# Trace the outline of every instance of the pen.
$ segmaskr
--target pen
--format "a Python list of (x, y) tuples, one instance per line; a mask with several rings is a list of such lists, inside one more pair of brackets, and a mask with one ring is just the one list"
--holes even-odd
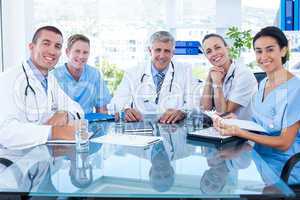
[(218, 116), (223, 117), (227, 115), (231, 113), (229, 112), (225, 112), (221, 114)]
[(77, 111), (76, 114), (79, 120), (80, 119), (81, 119), (80, 115)]
[(156, 139), (147, 143), (149, 144), (147, 145), (150, 145), (155, 143), (159, 141), (160, 141), (160, 139)]

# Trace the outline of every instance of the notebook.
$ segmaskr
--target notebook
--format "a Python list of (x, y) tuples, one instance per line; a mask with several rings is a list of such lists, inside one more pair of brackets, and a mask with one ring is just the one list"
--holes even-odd
[(87, 113), (89, 114), (85, 114), (85, 120), (86, 118), (89, 122), (102, 121), (114, 121), (114, 115), (112, 115), (101, 113)]

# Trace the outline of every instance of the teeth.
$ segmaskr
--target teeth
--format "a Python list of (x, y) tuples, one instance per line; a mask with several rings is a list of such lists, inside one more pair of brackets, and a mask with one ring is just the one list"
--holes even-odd
[(55, 59), (50, 57), (45, 57), (45, 59), (49, 61), (53, 61)]
[(261, 62), (261, 64), (266, 65), (272, 63), (268, 61), (269, 62)]

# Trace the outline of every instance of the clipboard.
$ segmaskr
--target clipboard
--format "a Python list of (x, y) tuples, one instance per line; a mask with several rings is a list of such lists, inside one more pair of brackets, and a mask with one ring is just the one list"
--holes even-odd
[(235, 136), (223, 136), (218, 133), (213, 127), (209, 127), (211, 128), (207, 128), (200, 130), (196, 131), (187, 133), (187, 139), (192, 140), (208, 143), (211, 143), (215, 145), (216, 146), (221, 146), (227, 143), (233, 143), (237, 142), (246, 141), (246, 139)]
[(90, 122), (105, 121), (114, 121), (114, 115), (112, 115), (101, 113), (87, 113), (89, 114), (85, 114), (85, 120), (86, 118), (89, 122), (90, 124)]

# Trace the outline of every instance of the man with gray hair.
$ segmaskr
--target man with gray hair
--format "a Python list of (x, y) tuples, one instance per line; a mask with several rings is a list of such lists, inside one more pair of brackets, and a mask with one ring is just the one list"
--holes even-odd
[(157, 31), (150, 37), (148, 50), (152, 61), (143, 66), (138, 66), (127, 71), (112, 100), (110, 106), (116, 107), (120, 110), (124, 110), (125, 114), (125, 120), (129, 122), (143, 120), (143, 114), (155, 114), (160, 116), (158, 120), (162, 123), (174, 123), (181, 120), (185, 117), (183, 110), (188, 104), (188, 96), (191, 83), (191, 69), (179, 63), (173, 63), (171, 60), (174, 54), (175, 46), (175, 41), (173, 36), (167, 31)]

